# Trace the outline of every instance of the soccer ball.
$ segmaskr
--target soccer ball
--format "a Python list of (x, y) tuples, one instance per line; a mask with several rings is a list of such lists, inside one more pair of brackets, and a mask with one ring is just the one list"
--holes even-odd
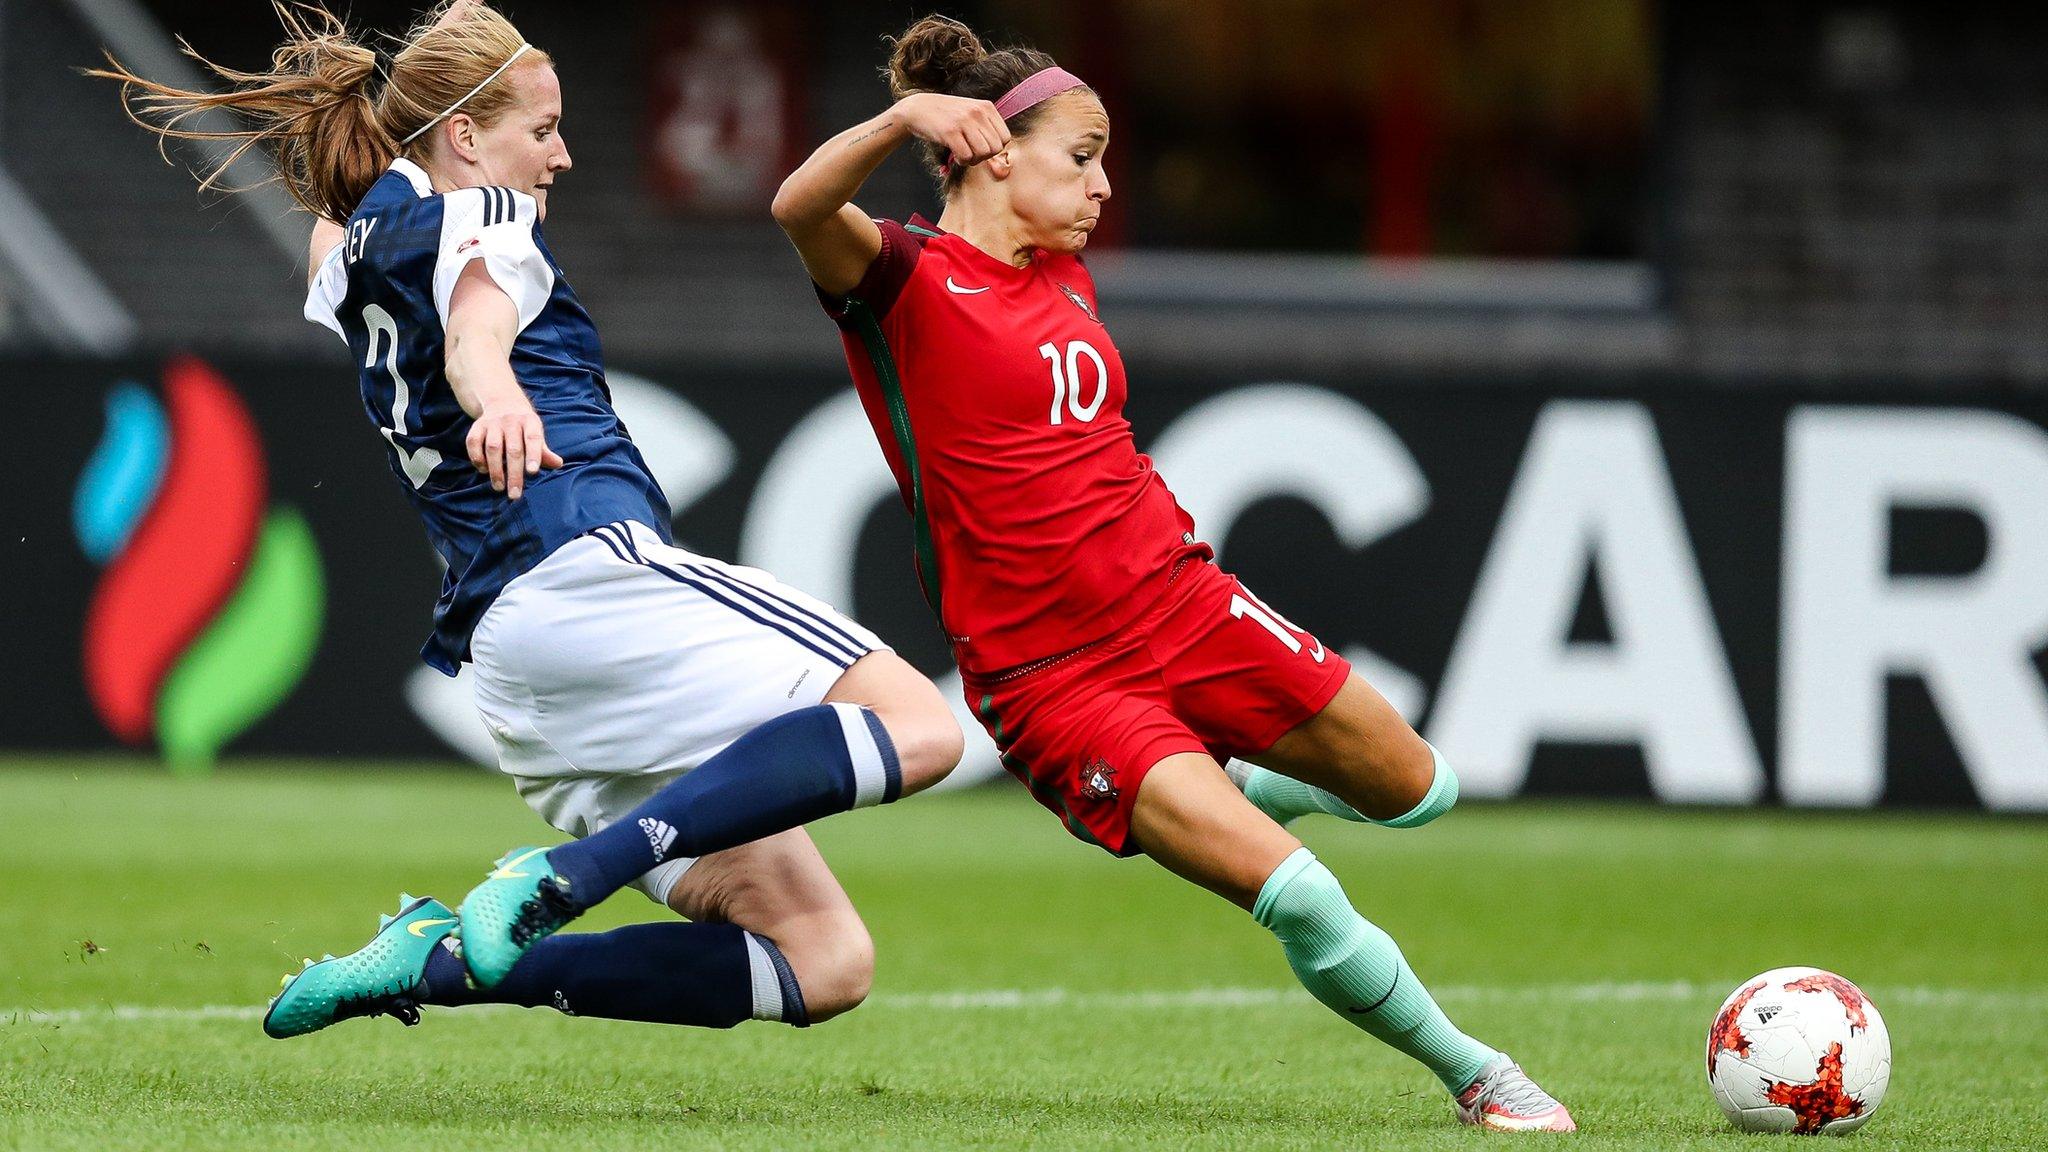
[(1748, 1132), (1845, 1134), (1866, 1124), (1884, 1098), (1891, 1072), (1891, 1050), (1885, 1022), (1869, 999), (1849, 980), (1821, 969), (1788, 966), (1768, 971), (1743, 984), (1720, 1006), (1709, 1031), (1706, 1058), (1708, 1079), (1717, 1103), (1736, 1127)]

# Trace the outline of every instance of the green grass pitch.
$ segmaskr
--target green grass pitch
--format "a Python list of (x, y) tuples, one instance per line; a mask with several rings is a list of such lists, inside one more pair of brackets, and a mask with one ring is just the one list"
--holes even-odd
[[(833, 819), (813, 830), (873, 928), (881, 961), (874, 998), (854, 1014), (807, 1032), (759, 1023), (720, 1033), (563, 1018), (544, 1010), (431, 1011), (417, 1030), (381, 1018), (282, 1043), (261, 1036), (254, 1014), (299, 956), (356, 947), (403, 889), (457, 900), (497, 851), (544, 834), (506, 782), (480, 772), (336, 764), (231, 764), (210, 780), (184, 781), (127, 760), (0, 761), (0, 1149), (596, 1148), (1473, 1148), (1507, 1139), (1460, 1129), (1434, 1079), (1300, 995), (1274, 942), (1244, 915), (1141, 860), (1118, 862), (1073, 841), (1014, 786), (932, 797)], [(1575, 1111), (1584, 1149), (1765, 1146), (1726, 1127), (1703, 1082), (1704, 1034), (1714, 1007), (1740, 980), (1778, 964), (1819, 964), (1861, 983), (1888, 1018), (1897, 1060), (1889, 1100), (1853, 1147), (1986, 1149), (2048, 1145), (2048, 823), (1953, 816), (1682, 812), (1623, 805), (1467, 805), (1430, 828), (1401, 833), (1313, 818), (1297, 826), (1368, 915), (1391, 931), (1461, 1026), (1515, 1055)], [(593, 928), (658, 914), (629, 891), (591, 917)]]

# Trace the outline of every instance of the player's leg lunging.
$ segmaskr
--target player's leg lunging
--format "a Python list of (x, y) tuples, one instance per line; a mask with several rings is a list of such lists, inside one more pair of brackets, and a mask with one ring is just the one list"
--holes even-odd
[[(276, 1039), (301, 1035), (353, 1017), (388, 1013), (414, 1025), (423, 1006), (455, 1007), (483, 1003), (552, 1008), (570, 1015), (726, 1029), (750, 1019), (780, 1021), (801, 1027), (811, 1023), (795, 975), (774, 940), (729, 923), (661, 923), (632, 925), (607, 932), (558, 935), (536, 942), (493, 988), (479, 988), (470, 981), (453, 929), (453, 913), (437, 901), (426, 900), (424, 923), (447, 925), (409, 942), (406, 929), (423, 918), (403, 915), (357, 954), (323, 960), (290, 978), (264, 1018), (265, 1031)], [(390, 955), (389, 935), (404, 954)]]
[(940, 779), (959, 760), (958, 728), (933, 688), (892, 653), (872, 651), (847, 671), (856, 683), (879, 682), (897, 688), (885, 706), (906, 738), (907, 760), (876, 708), (841, 700), (795, 710), (759, 725), (605, 829), (552, 849), (514, 849), (464, 901), (460, 910), (464, 955), (477, 984), (488, 989), (507, 977), (522, 955), (540, 940), (670, 857), (701, 857), (858, 807), (891, 802)]
[(469, 980), (454, 927), (456, 914), (438, 901), (406, 899), (397, 919), (386, 917), (376, 938), (357, 954), (320, 961), (290, 978), (265, 1019), (265, 1031), (278, 1038), (305, 1034), (348, 1018), (386, 1013), (416, 1024), (421, 1007), (488, 1003), (547, 1008), (578, 1016), (726, 1029), (748, 1020), (778, 1021), (801, 1027), (847, 1012), (864, 1000), (873, 977), (873, 943), (857, 912), (806, 833), (799, 828), (696, 860), (665, 894), (668, 907), (693, 922), (634, 925), (608, 932), (558, 935), (536, 942), (496, 986), (482, 989)]
[(1455, 1028), (1416, 976), (1392, 938), (1358, 914), (1330, 871), (1284, 829), (1257, 814), (1208, 757), (1183, 753), (1154, 766), (1141, 783), (1132, 819), (1132, 832), (1144, 850), (1170, 870), (1248, 909), (1279, 941), (1297, 978), (1319, 1001), (1361, 1029), (1426, 1065), (1458, 1099), (1461, 1119), (1497, 1128), (1568, 1130), (1571, 1121), (1562, 1106), (1535, 1087), (1507, 1057)]
[(1458, 797), (1458, 779), (1448, 763), (1361, 677), (1353, 673), (1329, 704), (1247, 764), (1234, 761), (1226, 767), (1231, 779), (1254, 805), (1283, 826), (1301, 816), (1321, 812), (1354, 822), (1368, 822), (1391, 828), (1412, 828), (1430, 822), (1453, 807)]
[(797, 829), (709, 856), (694, 863), (667, 893), (667, 906), (696, 923), (732, 923), (763, 939), (775, 941), (779, 966), (791, 984), (784, 988), (784, 1002), (795, 1004), (812, 1024), (854, 1009), (867, 997), (874, 975), (874, 946), (865, 924), (805, 830)]
[(1225, 767), (1230, 780), (1258, 809), (1283, 826), (1302, 816), (1321, 812), (1354, 823), (1371, 823), (1395, 829), (1420, 827), (1455, 807), (1459, 794), (1459, 782), (1453, 769), (1431, 745), (1432, 768), (1431, 783), (1421, 799), (1400, 814), (1383, 820), (1366, 816), (1332, 792), (1270, 768), (1234, 760)]
[(608, 932), (556, 935), (535, 943), (497, 985), (484, 990), (466, 982), (464, 961), (450, 948), (437, 948), (424, 971), (424, 1004), (453, 1006), (484, 1002), (554, 1008), (570, 1015), (726, 1029), (750, 1019), (777, 1020), (803, 1027), (809, 1021), (788, 964), (772, 940), (724, 923), (655, 923), (625, 926)]

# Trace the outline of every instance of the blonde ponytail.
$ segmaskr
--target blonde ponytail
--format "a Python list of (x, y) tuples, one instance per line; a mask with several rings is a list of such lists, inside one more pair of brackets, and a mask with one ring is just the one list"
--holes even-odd
[[(345, 221), (395, 158), (427, 149), (430, 136), (402, 149), (400, 141), (422, 129), (460, 100), (462, 111), (488, 127), (513, 104), (512, 86), (501, 81), (485, 83), (527, 43), (508, 19), (477, 0), (447, 0), (416, 23), (383, 77), (376, 52), (353, 38), (343, 21), (315, 2), (271, 0), (286, 36), (266, 73), (242, 72), (208, 61), (180, 39), (181, 50), (227, 85), (218, 92), (186, 91), (140, 77), (108, 55), (108, 67), (86, 73), (121, 82), (123, 108), (132, 120), (158, 134), (160, 149), (171, 139), (234, 140), (239, 144), (201, 178), (202, 190), (221, 189), (225, 171), (251, 148), (262, 145), (273, 151), (280, 178), (298, 204), (326, 220)], [(236, 114), (248, 127), (206, 130), (189, 126), (189, 119), (217, 108)], [(523, 59), (547, 63), (546, 53), (531, 48)]]

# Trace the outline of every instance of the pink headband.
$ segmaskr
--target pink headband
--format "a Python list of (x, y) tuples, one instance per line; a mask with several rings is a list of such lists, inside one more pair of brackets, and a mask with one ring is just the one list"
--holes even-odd
[[(1055, 65), (1030, 75), (994, 102), (999, 115), (1006, 121), (1052, 97), (1079, 87), (1086, 87), (1085, 82)], [(944, 165), (948, 170), (961, 166), (955, 158), (949, 156)]]
[(1085, 85), (1079, 78), (1061, 68), (1055, 66), (1039, 71), (1026, 78), (996, 101), (997, 111), (1006, 121), (1054, 96)]

